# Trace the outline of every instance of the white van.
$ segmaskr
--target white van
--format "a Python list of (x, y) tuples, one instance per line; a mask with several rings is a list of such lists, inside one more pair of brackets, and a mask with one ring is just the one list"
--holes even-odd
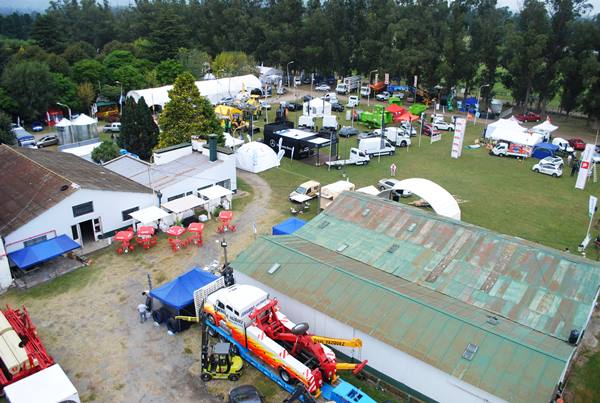
[[(411, 141), (410, 137), (404, 128), (398, 127), (386, 127), (384, 130), (384, 137), (397, 147), (407, 147), (411, 145)], [(375, 129), (374, 133), (381, 137), (381, 129)]]
[(383, 155), (393, 155), (395, 152), (395, 147), (390, 144), (388, 140), (383, 140), (383, 148), (382, 145), (382, 139), (378, 137), (374, 138), (361, 139), (359, 143), (359, 150), (364, 151), (369, 157)]
[(353, 108), (359, 106), (360, 102), (360, 100), (358, 96), (353, 95), (348, 97), (348, 102), (346, 106), (349, 108)]

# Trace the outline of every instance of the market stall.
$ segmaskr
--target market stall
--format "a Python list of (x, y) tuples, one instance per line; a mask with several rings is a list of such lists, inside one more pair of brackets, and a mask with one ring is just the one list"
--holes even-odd
[(230, 190), (219, 185), (215, 185), (208, 188), (203, 189), (198, 192), (199, 196), (203, 199), (203, 203), (204, 207), (209, 214), (209, 218), (214, 211), (217, 207), (222, 206), (226, 210), (232, 209), (232, 202), (233, 192)]

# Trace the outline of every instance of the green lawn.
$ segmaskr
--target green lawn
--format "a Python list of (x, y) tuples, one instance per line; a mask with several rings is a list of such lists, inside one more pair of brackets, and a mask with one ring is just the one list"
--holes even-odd
[[(458, 198), (466, 201), (461, 206), (463, 220), (502, 233), (517, 236), (562, 250), (567, 247), (573, 252), (584, 237), (588, 222), (587, 209), (589, 194), (600, 194), (600, 184), (589, 181), (585, 191), (574, 189), (575, 177), (570, 177), (570, 171), (567, 167), (563, 177), (556, 179), (546, 175), (533, 173), (531, 168), (538, 160), (531, 159), (523, 161), (514, 159), (489, 156), (485, 149), (463, 151), (461, 158), (455, 160), (450, 157), (451, 134), (444, 133), (442, 141), (430, 145), (428, 137), (422, 137), (420, 149), (417, 145), (419, 137), (413, 138), (413, 145), (407, 149), (398, 149), (395, 156), (374, 158), (368, 166), (350, 166), (342, 170), (328, 170), (326, 166), (318, 167), (284, 158), (280, 167), (261, 173), (273, 189), (274, 199), (273, 206), (288, 215), (291, 204), (288, 200), (289, 193), (299, 184), (309, 179), (315, 179), (324, 184), (347, 178), (358, 187), (374, 185), (382, 178), (389, 177), (391, 162), (398, 166), (396, 179), (418, 177), (429, 179), (441, 185)], [(484, 125), (469, 122), (464, 145), (472, 144), (481, 135)], [(340, 156), (346, 156), (350, 147), (357, 145), (357, 138), (342, 139), (340, 147)], [(588, 256), (596, 257), (597, 253), (591, 246), (588, 250)], [(309, 214), (304, 215), (310, 219), (317, 211), (313, 205)], [(296, 120), (297, 113), (289, 117)], [(599, 231), (595, 228), (593, 236)]]

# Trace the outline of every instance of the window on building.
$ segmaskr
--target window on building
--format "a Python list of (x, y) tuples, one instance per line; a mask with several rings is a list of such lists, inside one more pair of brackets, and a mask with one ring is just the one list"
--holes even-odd
[(73, 212), (73, 216), (76, 217), (84, 215), (90, 213), (92, 213), (94, 210), (92, 201), (78, 205), (72, 207)]
[(188, 196), (193, 194), (193, 191), (189, 191), (188, 193), (187, 191), (185, 195)]
[(77, 227), (77, 225), (73, 225), (71, 226), (72, 234), (72, 238), (73, 240), (77, 240), (79, 237)]
[(220, 182), (215, 183), (218, 185), (228, 189), (231, 189), (231, 181), (232, 180), (228, 179)]
[(139, 207), (136, 207), (132, 208), (122, 211), (122, 220), (125, 221), (132, 219), (130, 215), (132, 213), (139, 210)]
[(35, 238), (22, 242), (24, 243), (24, 247), (28, 247), (39, 243), (47, 240), (47, 236), (45, 235), (41, 235), (43, 236), (35, 237)]
[(182, 194), (176, 195), (168, 198), (167, 200), (168, 202), (184, 197), (184, 196), (183, 192)]

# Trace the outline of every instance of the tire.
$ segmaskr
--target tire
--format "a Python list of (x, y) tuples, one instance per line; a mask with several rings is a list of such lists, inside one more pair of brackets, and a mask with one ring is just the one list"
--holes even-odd
[[(217, 332), (212, 329), (209, 326), (208, 331), (209, 336), (214, 337), (218, 336), (217, 335)], [(216, 326), (216, 324), (213, 316), (209, 315), (207, 318), (207, 320), (211, 325)]]
[(555, 178), (556, 178), (559, 176), (555, 173), (554, 173), (551, 175)]
[(280, 367), (279, 372), (280, 377), (285, 383), (289, 384), (293, 384), (294, 382), (294, 378), (291, 377), (291, 376), (285, 369), (281, 368)]
[(211, 380), (212, 380), (212, 376), (210, 374), (206, 373), (202, 373), (200, 377), (202, 381), (207, 382)]
[(407, 145), (406, 141), (402, 141), (400, 145), (402, 147), (407, 147)]
[(168, 317), (168, 313), (165, 312), (163, 308), (158, 309), (152, 312), (152, 318), (156, 323), (161, 324), (166, 321)]
[(167, 320), (166, 325), (167, 329), (173, 333), (178, 333), (179, 331), (178, 322), (177, 324), (177, 319), (176, 319), (172, 317)]
[(536, 169), (535, 167), (534, 172), (539, 173), (539, 169), (537, 167)]
[(239, 380), (239, 378), (240, 378), (238, 374), (230, 374), (228, 377), (229, 380), (234, 382)]

